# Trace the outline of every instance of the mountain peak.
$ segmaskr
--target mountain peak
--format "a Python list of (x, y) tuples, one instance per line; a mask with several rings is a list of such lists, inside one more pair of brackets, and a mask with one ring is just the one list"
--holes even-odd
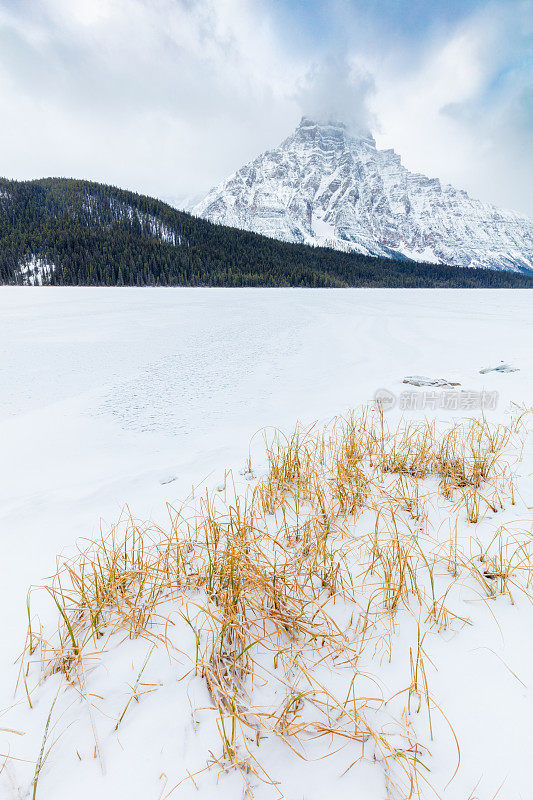
[(345, 123), (334, 118), (329, 117), (325, 118), (309, 117), (304, 115), (302, 116), (298, 128), (320, 127), (322, 128), (329, 127), (338, 128), (344, 130), (348, 127)]
[(277, 147), (259, 156), (210, 192), (192, 212), (214, 222), (263, 234), (282, 240), (329, 247), (343, 251), (459, 266), (484, 267), (528, 272), (533, 270), (533, 222), (512, 212), (500, 211), (432, 178), (409, 172), (393, 150), (378, 150), (370, 132), (358, 130), (333, 116), (320, 119), (304, 115), (295, 131)]
[(303, 115), (296, 129), (296, 133), (301, 132), (307, 133), (311, 132), (325, 134), (336, 134), (338, 138), (349, 137), (357, 140), (361, 140), (375, 147), (376, 145), (374, 137), (368, 129), (356, 128), (334, 117), (327, 116), (322, 118), (310, 117)]

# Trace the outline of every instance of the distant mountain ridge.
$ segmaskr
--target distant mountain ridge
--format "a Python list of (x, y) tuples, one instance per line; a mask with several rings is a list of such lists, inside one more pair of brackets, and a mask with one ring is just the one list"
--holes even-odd
[(241, 168), (211, 191), (193, 209), (193, 213), (210, 221), (249, 230), (286, 241), (331, 247), (343, 251), (467, 267), (476, 267), (523, 272), (533, 271), (533, 220), (511, 211), (504, 211), (472, 198), (464, 191), (407, 170), (394, 150), (378, 150), (371, 134), (352, 135), (344, 124), (337, 122), (319, 122), (304, 117), (294, 132), (276, 148), (261, 155)]
[(533, 277), (510, 273), (448, 267), (355, 254), (285, 242), (239, 229), (217, 225), (177, 210), (159, 200), (101, 184), (82, 180), (49, 178), (24, 182), (0, 179), (0, 284), (28, 285), (208, 286), (325, 287), (417, 287), (450, 286), (533, 287)]

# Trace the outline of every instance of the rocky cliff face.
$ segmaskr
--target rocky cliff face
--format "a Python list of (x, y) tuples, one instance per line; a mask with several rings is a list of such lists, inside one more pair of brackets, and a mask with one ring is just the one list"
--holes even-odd
[(193, 209), (193, 213), (214, 222), (253, 231), (286, 241), (299, 242), (373, 255), (388, 255), (438, 263), (519, 271), (533, 271), (533, 221), (514, 212), (501, 210), (469, 197), (466, 192), (419, 174), (409, 172), (393, 150), (378, 150), (372, 135), (352, 135), (342, 123), (320, 123), (304, 117), (296, 130), (277, 148), (261, 155), (240, 169), (212, 191)]

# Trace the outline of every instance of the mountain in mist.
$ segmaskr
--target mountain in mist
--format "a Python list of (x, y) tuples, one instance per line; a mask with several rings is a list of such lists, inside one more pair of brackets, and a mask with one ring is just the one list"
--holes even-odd
[(393, 149), (379, 150), (371, 134), (352, 134), (344, 123), (320, 122), (304, 117), (294, 132), (276, 148), (261, 155), (241, 168), (211, 191), (193, 209), (193, 213), (210, 221), (263, 234), (280, 240), (328, 247), (343, 251), (459, 266), (528, 272), (533, 270), (533, 221), (515, 212), (500, 210), (489, 204), (471, 198), (466, 192), (406, 169)]

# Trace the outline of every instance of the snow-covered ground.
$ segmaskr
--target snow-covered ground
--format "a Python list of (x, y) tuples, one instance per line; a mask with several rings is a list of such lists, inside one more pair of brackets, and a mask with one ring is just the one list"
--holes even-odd
[[(0, 294), (0, 526), (2, 537), (0, 707), (7, 710), (0, 719), (0, 753), (10, 756), (0, 777), (0, 798), (13, 800), (32, 796), (33, 766), (14, 758), (37, 761), (47, 714), (59, 684), (56, 675), (33, 712), (23, 711), (20, 695), (13, 696), (19, 665), (14, 663), (25, 643), (27, 589), (55, 571), (56, 555), (70, 549), (77, 538), (97, 534), (101, 519), (112, 524), (127, 503), (136, 517), (165, 522), (167, 501), (178, 503), (196, 487), (217, 487), (228, 468), (238, 477), (254, 433), (267, 425), (290, 429), (297, 420), (310, 423), (371, 402), (377, 390), (386, 389), (398, 399), (388, 418), (431, 416), (444, 421), (479, 413), (475, 407), (481, 391), (489, 393), (488, 418), (502, 421), (511, 403), (533, 405), (532, 296), (526, 290), (236, 290), (1, 287)], [(459, 800), (490, 800), (501, 785), (498, 800), (530, 799), (529, 754), (533, 746), (531, 682), (533, 654), (528, 638), (533, 618), (528, 608), (505, 606), (486, 640), (477, 632), (468, 643), (461, 639), (447, 664), (448, 678), (462, 687), (447, 712), (460, 729), (463, 755), (459, 774), (444, 796)], [(105, 737), (105, 720), (93, 719), (104, 751), (89, 770), (67, 761), (63, 747), (52, 750), (39, 777), (38, 800), (127, 797), (131, 800), (165, 797), (162, 766), (184, 775), (198, 761), (190, 707), (184, 712), (184, 688), (156, 693), (140, 727), (125, 727), (123, 737)], [(331, 765), (287, 761), (284, 790), (288, 800), (322, 800), (342, 768), (334, 758)], [(464, 392), (459, 407), (439, 408), (441, 395), (401, 384), (406, 375), (437, 377), (460, 383)], [(216, 788), (212, 781), (186, 782), (173, 796), (242, 798), (242, 784), (235, 775), (222, 775)], [(381, 787), (361, 769), (338, 783), (338, 797), (376, 800)], [(523, 464), (524, 514), (532, 504), (531, 453)], [(135, 642), (122, 658), (142, 665), (146, 648)], [(174, 724), (171, 746), (156, 739), (170, 713)], [(515, 372), (479, 374), (481, 369), (504, 361), (519, 369)], [(414, 397), (425, 397), (425, 409), (400, 409)], [(257, 797), (276, 797), (272, 787), (258, 786)], [(163, 683), (171, 669), (161, 661), (156, 664)], [(195, 682), (188, 688), (206, 702)]]

